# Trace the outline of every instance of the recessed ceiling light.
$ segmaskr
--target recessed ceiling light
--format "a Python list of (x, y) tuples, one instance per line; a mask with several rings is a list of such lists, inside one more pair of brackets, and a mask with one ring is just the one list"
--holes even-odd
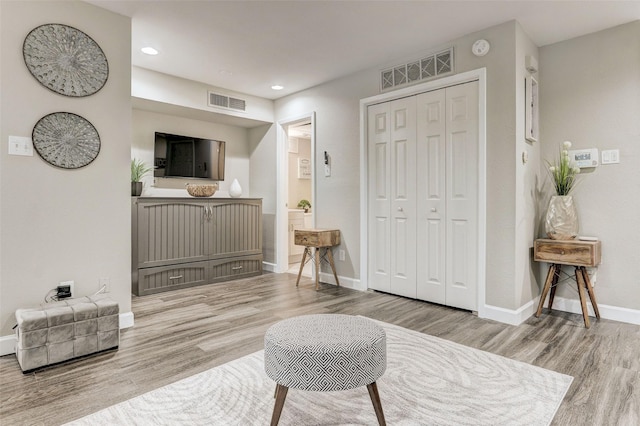
[(280, 85), (274, 85), (270, 87), (274, 90), (282, 90), (284, 87)]
[(148, 55), (156, 55), (159, 53), (155, 48), (151, 47), (144, 47), (140, 50), (144, 53)]

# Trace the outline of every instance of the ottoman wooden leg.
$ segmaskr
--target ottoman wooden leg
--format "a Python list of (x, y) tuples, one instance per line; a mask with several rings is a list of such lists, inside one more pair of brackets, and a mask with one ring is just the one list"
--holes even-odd
[(386, 426), (386, 423), (377, 387), (376, 382), (366, 385), (374, 407), (374, 408), (378, 422), (380, 426)]
[(275, 399), (276, 399), (272, 416), (271, 422), (271, 426), (275, 426), (278, 425), (279, 420), (284, 404), (286, 396), (288, 391), (288, 387), (278, 384), (277, 383), (275, 394)]

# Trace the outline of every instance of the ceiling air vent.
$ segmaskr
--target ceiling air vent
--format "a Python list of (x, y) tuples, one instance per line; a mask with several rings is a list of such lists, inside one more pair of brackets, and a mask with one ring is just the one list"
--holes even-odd
[(223, 108), (242, 112), (246, 111), (246, 101), (242, 99), (236, 98), (231, 97), (217, 93), (212, 92), (208, 92), (208, 106)]
[(405, 64), (395, 66), (381, 71), (381, 75), (380, 83), (381, 91), (385, 91), (396, 88), (406, 86), (452, 73), (454, 69), (453, 64), (453, 47), (445, 50)]

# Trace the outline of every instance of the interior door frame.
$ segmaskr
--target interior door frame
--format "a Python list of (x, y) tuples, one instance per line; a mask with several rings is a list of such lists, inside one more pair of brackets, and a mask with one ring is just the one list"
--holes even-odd
[(420, 84), (392, 91), (360, 100), (360, 248), (360, 274), (361, 282), (368, 287), (368, 274), (369, 270), (368, 247), (369, 242), (368, 235), (368, 139), (367, 135), (368, 123), (368, 117), (367, 110), (370, 105), (376, 104), (473, 81), (478, 81), (478, 204), (477, 221), (478, 225), (477, 256), (477, 313), (481, 318), (486, 316), (485, 302), (486, 298), (486, 147), (486, 68), (481, 68)]
[[(311, 126), (311, 162), (312, 166), (311, 187), (311, 205), (315, 207), (316, 193), (316, 157), (315, 148), (316, 144), (315, 135), (316, 131), (315, 118), (315, 110), (307, 113), (285, 118), (277, 122), (277, 179), (276, 202), (276, 233), (275, 237), (276, 247), (276, 267), (274, 272), (279, 273), (285, 273), (288, 269), (288, 248), (289, 244), (288, 235), (288, 169), (288, 126), (310, 120)], [(312, 218), (312, 224), (315, 228), (316, 218), (315, 213)]]

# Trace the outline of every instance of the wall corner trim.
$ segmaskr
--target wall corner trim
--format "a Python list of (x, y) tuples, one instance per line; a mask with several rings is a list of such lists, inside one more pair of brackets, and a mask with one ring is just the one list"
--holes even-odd
[(479, 317), (481, 318), (494, 320), (499, 322), (517, 326), (521, 324), (534, 314), (534, 310), (537, 305), (537, 299), (534, 299), (517, 309), (513, 310), (485, 304), (482, 311), (484, 315), (480, 316), (480, 310), (479, 313)]

